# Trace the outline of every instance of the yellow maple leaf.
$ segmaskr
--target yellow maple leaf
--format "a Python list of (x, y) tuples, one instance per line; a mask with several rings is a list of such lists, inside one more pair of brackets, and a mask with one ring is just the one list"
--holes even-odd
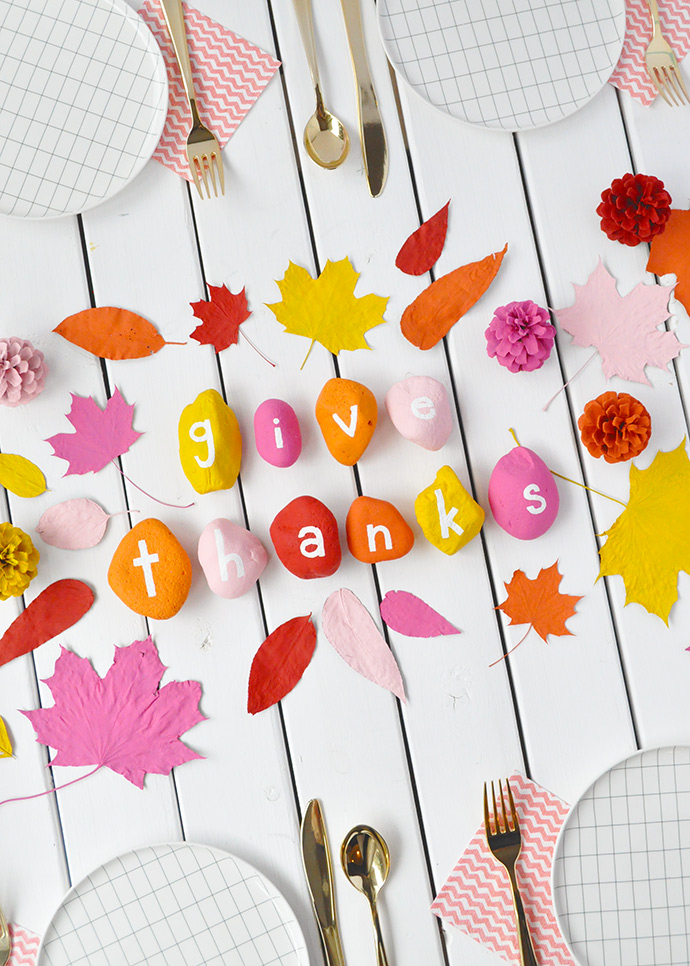
[(13, 757), (13, 749), (4, 720), (0, 716), (0, 758), (8, 758)]
[(632, 464), (630, 468), (630, 497), (626, 508), (606, 533), (607, 540), (600, 552), (601, 561), (600, 576), (621, 575), (626, 589), (626, 604), (636, 602), (661, 618), (667, 625), (670, 611), (678, 596), (677, 586), (679, 571), (690, 572), (690, 464), (683, 440), (672, 452), (658, 452), (648, 469), (640, 470)]
[(311, 340), (307, 358), (316, 340), (332, 353), (337, 355), (340, 350), (370, 349), (363, 335), (367, 330), (386, 321), (383, 316), (389, 298), (369, 294), (358, 298), (353, 293), (359, 276), (347, 257), (334, 263), (329, 260), (316, 280), (302, 267), (290, 262), (284, 278), (277, 282), (282, 298), (280, 302), (267, 305), (288, 333), (304, 336)]

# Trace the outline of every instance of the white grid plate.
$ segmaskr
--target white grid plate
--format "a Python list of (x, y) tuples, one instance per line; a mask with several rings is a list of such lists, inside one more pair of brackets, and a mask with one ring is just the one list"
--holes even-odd
[(166, 117), (168, 94), (165, 64), (153, 36), (139, 16), (122, 0), (0, 0), (0, 214), (34, 218), (54, 217), (81, 212), (112, 196), (136, 176), (153, 152), (160, 137)]
[(246, 862), (214, 848), (186, 843), (174, 843), (141, 848), (116, 858), (97, 869), (69, 891), (45, 932), (36, 966), (248, 966), (308, 966), (308, 956), (302, 932), (287, 902), (269, 881)]
[(688, 966), (690, 955), (690, 747), (667, 747), (640, 752), (609, 770), (593, 784), (568, 814), (555, 848), (552, 883), (555, 912), (561, 931), (576, 961), (583, 966)]
[(558, 121), (585, 105), (605, 84), (619, 59), (625, 32), (625, 0), (378, 0), (379, 27), (388, 57), (397, 72), (428, 102), (458, 119), (489, 128), (516, 131), (542, 126)]

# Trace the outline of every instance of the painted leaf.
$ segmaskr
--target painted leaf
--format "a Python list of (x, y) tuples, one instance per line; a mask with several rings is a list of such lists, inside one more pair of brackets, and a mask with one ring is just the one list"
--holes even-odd
[(11, 758), (13, 755), (13, 749), (7, 729), (6, 724), (2, 717), (0, 717), (0, 758)]
[(251, 314), (247, 301), (245, 288), (234, 295), (226, 286), (209, 286), (210, 301), (203, 300), (190, 303), (195, 317), (203, 320), (191, 334), (191, 337), (201, 344), (212, 344), (217, 353), (238, 342), (240, 326)]
[(97, 307), (85, 310), (68, 317), (53, 330), (68, 341), (99, 357), (114, 360), (141, 358), (157, 353), (166, 343), (154, 325), (137, 314), (121, 308), (111, 307)]
[(386, 321), (382, 316), (389, 299), (372, 294), (358, 297), (353, 294), (359, 276), (347, 257), (337, 262), (328, 261), (316, 280), (305, 269), (290, 262), (284, 278), (277, 282), (283, 301), (268, 305), (287, 332), (311, 339), (311, 346), (317, 341), (333, 354), (338, 354), (340, 350), (370, 349), (363, 335), (369, 329)]
[(405, 309), (401, 321), (401, 330), (406, 339), (421, 350), (428, 350), (437, 344), (449, 331), (454, 324), (473, 306), (486, 291), (498, 273), (508, 246), (506, 244), (503, 250), (489, 255), (479, 261), (462, 266), (434, 281)]
[(160, 688), (160, 681), (166, 669), (150, 636), (146, 640), (115, 648), (114, 661), (104, 678), (100, 678), (88, 660), (64, 648), (57, 659), (52, 677), (46, 680), (55, 702), (52, 707), (23, 712), (33, 725), (39, 742), (57, 750), (50, 765), (108, 767), (142, 789), (146, 773), (168, 775), (173, 767), (203, 757), (178, 740), (184, 732), (205, 718), (198, 709), (201, 692), (200, 684), (194, 681), (172, 682)]
[(134, 405), (127, 405), (116, 388), (103, 411), (92, 398), (72, 395), (72, 406), (67, 418), (77, 432), (54, 435), (47, 440), (53, 447), (55, 455), (69, 462), (69, 467), (64, 475), (80, 475), (90, 472), (97, 472), (113, 459), (125, 453), (142, 434), (132, 430), (132, 424)]
[(94, 601), (94, 593), (88, 585), (79, 580), (68, 578), (53, 582), (37, 596), (12, 623), (0, 639), (0, 665), (4, 665), (15, 658), (31, 651), (74, 625), (88, 612)]
[(264, 641), (254, 656), (249, 676), (247, 711), (252, 714), (256, 714), (281, 700), (292, 690), (301, 678), (312, 658), (316, 643), (316, 631), (309, 615), (288, 620), (275, 629)]
[(30, 498), (35, 497), (46, 491), (46, 484), (44, 475), (36, 465), (27, 459), (19, 455), (2, 453), (0, 457), (0, 484), (6, 489), (21, 497)]
[(583, 286), (575, 285), (575, 301), (573, 306), (555, 311), (558, 324), (572, 336), (574, 345), (595, 347), (601, 356), (602, 368), (606, 378), (616, 375), (628, 380), (650, 384), (643, 370), (647, 364), (667, 370), (669, 362), (684, 348), (673, 333), (657, 327), (669, 317), (668, 303), (672, 288), (639, 283), (624, 297), (618, 295), (615, 279), (608, 272), (601, 261)]
[(419, 276), (429, 271), (433, 266), (442, 253), (447, 233), (449, 202), (439, 210), (410, 235), (399, 251), (395, 263), (398, 269), (410, 275)]
[(690, 314), (690, 210), (673, 210), (663, 232), (652, 239), (647, 267), (647, 271), (658, 275), (675, 274), (677, 279), (674, 295)]
[(42, 515), (36, 527), (37, 532), (48, 545), (71, 550), (88, 548), (97, 545), (104, 536), (110, 516), (95, 502), (85, 498), (75, 498), (55, 505), (47, 509)]
[(650, 466), (643, 471), (630, 464), (630, 494), (627, 506), (605, 534), (607, 540), (600, 550), (601, 566), (599, 575), (622, 575), (626, 591), (626, 604), (636, 602), (667, 623), (671, 609), (678, 596), (678, 571), (690, 572), (690, 465), (683, 440), (674, 451), (658, 452)]
[(510, 625), (529, 624), (547, 644), (547, 635), (562, 636), (573, 635), (566, 627), (566, 620), (575, 614), (575, 604), (582, 598), (559, 593), (559, 587), (562, 579), (557, 560), (550, 568), (541, 569), (536, 578), (530, 579), (520, 570), (515, 571), (510, 582), (504, 585), (509, 597), (497, 607), (510, 618)]
[(387, 625), (394, 630), (406, 636), (428, 638), (455, 635), (461, 632), (451, 624), (435, 610), (414, 594), (404, 591), (388, 591), (384, 597), (380, 605), (381, 616)]
[(405, 702), (405, 691), (399, 668), (393, 654), (368, 611), (352, 591), (344, 588), (330, 594), (324, 604), (322, 614), (322, 626), (324, 634), (336, 651), (350, 667), (369, 680), (392, 692)]

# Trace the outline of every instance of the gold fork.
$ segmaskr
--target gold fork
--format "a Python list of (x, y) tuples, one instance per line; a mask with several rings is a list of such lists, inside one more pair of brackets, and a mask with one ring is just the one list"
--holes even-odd
[(217, 175), (220, 188), (220, 193), (224, 195), (224, 174), (220, 148), (217, 138), (201, 122), (198, 114), (181, 0), (160, 0), (181, 73), (192, 116), (192, 127), (187, 139), (186, 152), (191, 174), (200, 196), (203, 200), (202, 182), (210, 199), (209, 175), (214, 195), (218, 195), (216, 180)]
[(648, 73), (653, 84), (658, 92), (670, 106), (690, 103), (690, 98), (681, 73), (676, 55), (664, 37), (660, 26), (657, 0), (647, 0), (652, 20), (652, 38), (645, 52), (645, 62)]
[(508, 779), (505, 780), (509, 806), (506, 812), (502, 782), (499, 783), (500, 812), (497, 805), (493, 781), (491, 785), (494, 824), (492, 824), (488, 801), (487, 784), (484, 784), (484, 810), (486, 838), (489, 849), (496, 859), (506, 868), (511, 886), (518, 929), (521, 966), (538, 966), (527, 923), (519, 891), (515, 870), (515, 864), (521, 849), (521, 836), (518, 816)]

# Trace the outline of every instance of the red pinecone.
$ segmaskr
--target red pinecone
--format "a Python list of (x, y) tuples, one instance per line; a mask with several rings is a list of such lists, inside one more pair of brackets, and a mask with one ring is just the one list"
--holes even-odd
[(627, 174), (611, 182), (611, 186), (601, 194), (602, 201), (596, 210), (601, 219), (601, 227), (609, 239), (618, 241), (629, 246), (635, 246), (644, 241), (650, 241), (652, 237), (663, 232), (670, 214), (671, 197), (664, 187), (663, 182), (653, 176)]

